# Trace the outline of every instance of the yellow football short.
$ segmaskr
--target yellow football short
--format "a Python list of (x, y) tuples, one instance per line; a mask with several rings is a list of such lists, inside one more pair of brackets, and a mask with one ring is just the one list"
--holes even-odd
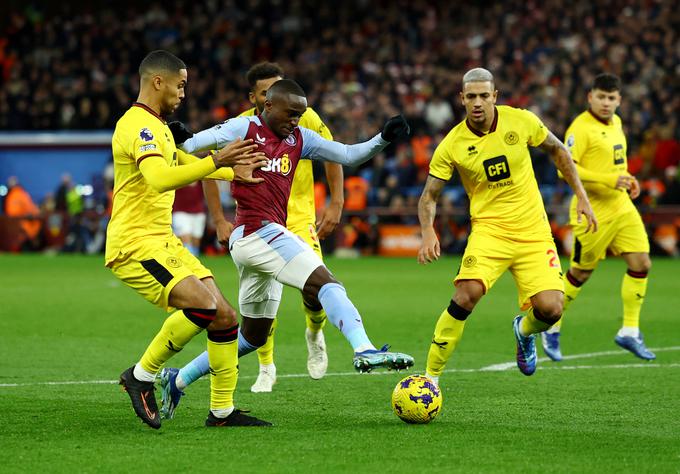
[(614, 255), (619, 255), (623, 253), (649, 253), (650, 249), (648, 237), (640, 215), (637, 210), (633, 210), (611, 220), (599, 224), (597, 232), (585, 232), (586, 226), (584, 222), (573, 227), (573, 243), (571, 261), (571, 266), (583, 270), (594, 270), (600, 260), (604, 259), (608, 250)]
[(311, 247), (318, 256), (323, 260), (322, 252), (316, 230), (315, 223), (307, 221), (299, 221), (292, 223), (288, 220), (287, 227), (290, 231), (298, 236)]
[(518, 289), (519, 306), (523, 311), (531, 306), (530, 298), (542, 291), (549, 290), (564, 291), (560, 262), (554, 242), (551, 238), (533, 241), (520, 241), (492, 235), (485, 232), (477, 232), (473, 231), (470, 235), (462, 260), (459, 271), (454, 280), (454, 284), (461, 280), (478, 280), (484, 285), (484, 293), (488, 292), (501, 275), (509, 269), (512, 274)]
[(199, 260), (188, 251), (177, 237), (173, 236), (170, 240), (155, 242), (151, 240), (136, 250), (131, 252), (123, 259), (119, 259), (111, 263), (111, 269), (115, 276), (150, 302), (168, 311), (172, 311), (175, 309), (168, 306), (168, 298), (174, 286), (182, 280), (193, 275), (200, 279), (208, 278), (213, 276), (211, 272), (201, 264)]

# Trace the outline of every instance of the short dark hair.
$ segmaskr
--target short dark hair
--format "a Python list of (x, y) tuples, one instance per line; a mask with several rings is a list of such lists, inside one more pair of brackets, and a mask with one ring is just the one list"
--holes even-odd
[(267, 92), (267, 99), (271, 99), (274, 95), (283, 94), (289, 94), (296, 95), (302, 97), (306, 97), (305, 92), (299, 84), (293, 80), (289, 79), (281, 79), (281, 80), (274, 82)]
[(182, 69), (187, 69), (186, 64), (176, 56), (169, 52), (164, 50), (156, 50), (149, 53), (141, 62), (139, 68), (139, 74), (142, 76), (152, 73), (164, 72), (175, 73)]
[(251, 67), (246, 74), (246, 78), (251, 88), (254, 89), (258, 80), (269, 79), (276, 77), (284, 77), (284, 70), (277, 63), (265, 62), (261, 62)]
[(621, 81), (619, 77), (613, 74), (605, 73), (601, 73), (595, 77), (592, 86), (591, 91), (596, 89), (608, 92), (621, 91)]

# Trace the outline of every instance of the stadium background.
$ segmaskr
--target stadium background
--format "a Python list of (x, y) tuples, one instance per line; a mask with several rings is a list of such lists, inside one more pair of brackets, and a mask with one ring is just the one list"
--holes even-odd
[[(641, 180), (643, 193), (636, 203), (646, 219), (654, 253), (677, 256), (680, 194), (678, 112), (680, 108), (680, 19), (677, 2), (662, 1), (474, 2), (466, 3), (417, 1), (357, 1), (338, 4), (308, 1), (277, 2), (185, 1), (141, 3), (100, 1), (33, 4), (9, 1), (0, 31), (0, 191), (4, 197), (17, 179), (35, 204), (33, 227), (22, 218), (1, 215), (0, 250), (42, 250), (95, 253), (101, 250), (109, 205), (111, 177), (109, 138), (116, 121), (136, 97), (138, 85), (137, 66), (147, 51), (164, 47), (180, 56), (190, 66), (187, 99), (176, 116), (196, 131), (226, 119), (249, 107), (245, 71), (258, 60), (276, 61), (307, 90), (309, 101), (329, 126), (337, 140), (352, 143), (373, 135), (386, 118), (403, 111), (412, 126), (413, 135), (358, 169), (346, 169), (346, 207), (342, 224), (325, 249), (381, 254), (410, 253), (418, 245), (416, 203), (426, 177), (429, 157), (445, 133), (464, 117), (458, 94), (462, 73), (473, 66), (485, 66), (495, 73), (500, 103), (528, 108), (538, 113), (559, 138), (572, 118), (586, 107), (586, 93), (593, 76), (604, 71), (620, 74), (624, 85), (620, 114), (627, 132), (630, 170)], [(569, 252), (569, 231), (566, 224), (569, 192), (544, 154), (535, 152), (534, 166), (561, 251)], [(460, 253), (467, 239), (466, 197), (455, 178), (447, 187), (439, 208), (443, 250)], [(208, 228), (203, 243), (203, 252), (220, 253)], [(228, 213), (234, 212), (226, 186), (222, 198)], [(324, 204), (325, 189), (320, 185), (317, 193), (319, 208)]]

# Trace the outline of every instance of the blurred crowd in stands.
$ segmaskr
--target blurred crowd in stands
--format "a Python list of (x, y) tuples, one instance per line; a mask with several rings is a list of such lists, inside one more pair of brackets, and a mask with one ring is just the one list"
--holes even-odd
[[(209, 1), (121, 2), (96, 1), (76, 7), (64, 1), (41, 10), (30, 7), (9, 13), (0, 32), (0, 130), (31, 130), (110, 129), (138, 94), (137, 64), (148, 51), (161, 48), (173, 51), (190, 66), (186, 101), (176, 116), (196, 131), (229, 118), (248, 108), (245, 72), (254, 63), (265, 60), (276, 61), (306, 89), (309, 102), (325, 120), (337, 140), (351, 143), (371, 137), (388, 117), (403, 111), (412, 126), (412, 136), (359, 169), (347, 170), (347, 218), (354, 220), (348, 240), (373, 243), (370, 221), (416, 223), (412, 212), (426, 177), (431, 153), (447, 131), (462, 119), (464, 111), (458, 96), (463, 72), (480, 64), (495, 73), (500, 103), (533, 109), (561, 139), (571, 119), (586, 108), (586, 95), (593, 76), (604, 71), (618, 74), (623, 80), (621, 115), (627, 135), (630, 171), (641, 180), (643, 192), (637, 203), (647, 209), (664, 204), (680, 204), (680, 129), (680, 10), (677, 3), (660, 0), (578, 0), (566, 3), (561, 0), (515, 0), (462, 3), (422, 0), (324, 2), (293, 0), (285, 2), (214, 0)], [(534, 161), (537, 179), (552, 214), (556, 235), (563, 231), (568, 192), (546, 157), (537, 152)], [(454, 180), (445, 194), (441, 210), (451, 210), (446, 249), (459, 250), (467, 235), (467, 224), (454, 210), (465, 205), (465, 194)], [(366, 211), (376, 207), (387, 209), (383, 214)], [(319, 189), (319, 205), (323, 205), (324, 189)], [(680, 222), (670, 222), (676, 233)]]

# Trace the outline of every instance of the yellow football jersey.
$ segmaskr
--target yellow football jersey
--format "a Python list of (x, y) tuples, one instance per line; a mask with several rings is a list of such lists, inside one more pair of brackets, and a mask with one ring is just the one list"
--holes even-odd
[(495, 235), (501, 235), (517, 240), (535, 240), (550, 237), (551, 233), (540, 192), (534, 175), (528, 146), (538, 146), (546, 139), (548, 131), (537, 116), (529, 111), (505, 106), (497, 106), (494, 121), (488, 133), (484, 134), (472, 129), (465, 120), (453, 128), (436, 148), (430, 164), (430, 175), (448, 181), (457, 169), (470, 201), (470, 212), (473, 229), (489, 231)]
[(107, 230), (105, 261), (108, 266), (121, 255), (135, 249), (141, 245), (143, 238), (172, 238), (172, 209), (175, 191), (158, 193), (147, 183), (139, 169), (139, 164), (143, 159), (153, 156), (159, 156), (166, 160), (169, 166), (177, 166), (177, 152), (172, 135), (165, 121), (152, 110), (143, 104), (136, 103), (118, 120), (112, 139), (112, 147), (114, 166), (114, 181), (112, 214)]
[[(287, 209), (287, 227), (293, 227), (299, 224), (314, 224), (316, 221), (316, 216), (314, 196), (314, 185), (312, 160), (303, 159), (300, 160), (296, 169), (293, 181)], [(299, 122), (299, 126), (312, 130), (328, 140), (333, 140), (332, 134), (316, 112), (309, 106), (301, 117)], [(250, 116), (255, 115), (256, 108), (252, 108), (240, 114), (240, 116)]]
[[(613, 116), (611, 123), (605, 123), (596, 118), (590, 111), (586, 111), (577, 116), (567, 130), (565, 142), (569, 148), (574, 162), (580, 166), (589, 170), (604, 173), (614, 173), (627, 174), (627, 144), (621, 121), (617, 115)], [(583, 182), (596, 217), (600, 223), (605, 222), (636, 209), (625, 189), (614, 189), (601, 183)], [(572, 197), (570, 212), (572, 224), (576, 224), (576, 198)]]

